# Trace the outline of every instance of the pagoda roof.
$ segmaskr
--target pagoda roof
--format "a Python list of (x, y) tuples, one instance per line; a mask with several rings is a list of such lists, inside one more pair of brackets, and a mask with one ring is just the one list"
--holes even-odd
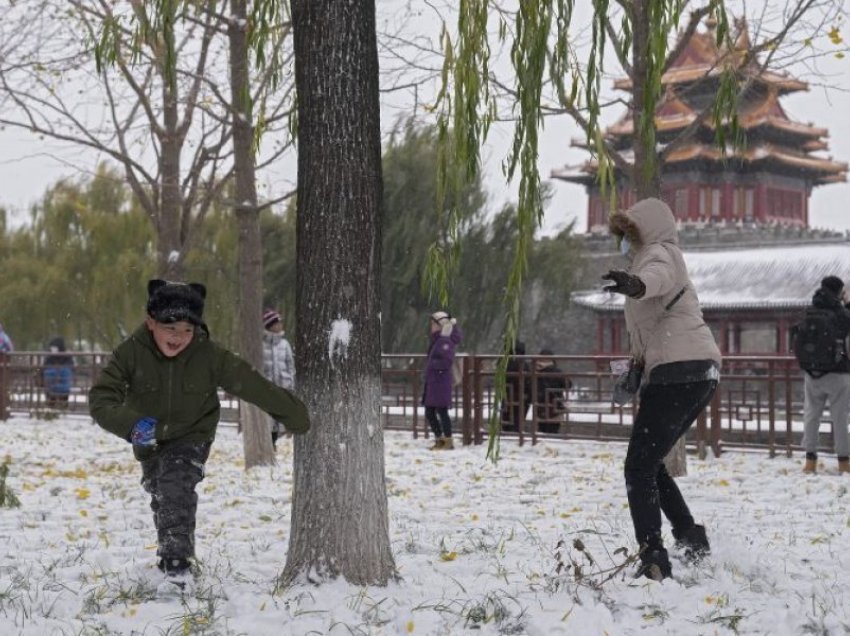
[[(685, 47), (661, 78), (662, 84), (666, 86), (695, 82), (708, 78), (716, 78), (722, 74), (724, 63), (730, 60), (737, 66), (739, 72), (752, 77), (755, 81), (777, 88), (782, 94), (804, 90), (808, 90), (808, 83), (785, 74), (760, 69), (758, 63), (754, 60), (747, 61), (745, 53), (752, 47), (747, 25), (745, 20), (737, 20), (735, 39), (732, 51), (717, 46), (715, 32), (713, 26), (709, 26), (708, 30), (694, 33)], [(620, 78), (614, 81), (615, 89), (631, 92), (633, 84), (630, 78)]]
[[(694, 250), (683, 252), (691, 280), (697, 292), (702, 310), (769, 310), (803, 308), (810, 304), (812, 296), (824, 276), (835, 275), (847, 279), (850, 275), (850, 242), (800, 245), (787, 245), (754, 249)], [(575, 303), (597, 311), (622, 312), (624, 301), (623, 295), (593, 290), (574, 292), (572, 298)]]
[[(748, 29), (745, 20), (737, 20), (734, 41), (731, 50), (724, 51), (718, 48), (710, 20), (708, 30), (694, 33), (663, 77), (664, 94), (656, 109), (655, 118), (656, 131), (660, 134), (657, 150), (661, 151), (674, 135), (698, 123), (699, 134), (694, 134), (686, 143), (672, 151), (665, 159), (665, 165), (683, 169), (686, 162), (716, 163), (732, 159), (750, 166), (765, 165), (784, 171), (793, 170), (807, 174), (813, 185), (847, 181), (848, 164), (814, 156), (812, 152), (827, 149), (828, 129), (792, 120), (780, 102), (781, 96), (793, 90), (808, 89), (805, 82), (762, 69), (757, 62), (746, 54), (751, 47)], [(737, 123), (746, 134), (743, 148), (727, 147), (725, 153), (713, 143), (700, 141), (710, 132), (713, 138), (717, 127), (710, 115), (704, 114), (702, 106), (690, 102), (693, 87), (680, 84), (721, 72), (720, 67), (731, 59), (737, 65), (739, 76), (759, 80), (743, 96), (738, 106)], [(627, 112), (603, 133), (627, 163), (633, 164), (633, 153), (629, 148), (635, 135), (632, 111)], [(587, 185), (594, 183), (598, 165), (595, 160), (591, 159), (578, 166), (567, 166), (550, 171), (550, 177)], [(571, 145), (588, 149), (586, 139), (572, 139)], [(632, 83), (628, 82), (617, 87), (630, 89)], [(696, 95), (701, 103), (705, 96), (703, 91)]]
[[(846, 173), (848, 169), (848, 164), (792, 151), (782, 146), (766, 143), (739, 149), (727, 148), (725, 160), (736, 159), (750, 163), (765, 161), (773, 161), (796, 168), (817, 172), (838, 173)], [(667, 158), (668, 164), (692, 160), (698, 158), (716, 161), (724, 160), (724, 156), (719, 147), (700, 143), (690, 143), (682, 146), (674, 150)]]
[[(665, 162), (666, 166), (700, 160), (714, 162), (737, 160), (753, 165), (770, 163), (811, 173), (815, 184), (833, 183), (846, 181), (848, 167), (847, 163), (812, 156), (791, 150), (786, 147), (768, 143), (764, 143), (739, 149), (727, 147), (725, 156), (718, 146), (697, 142), (683, 144), (668, 155)], [(578, 183), (589, 184), (594, 181), (598, 163), (592, 159), (578, 166), (567, 166), (550, 171), (550, 177)], [(620, 153), (626, 161), (633, 164), (633, 151), (630, 150)]]
[[(769, 127), (795, 135), (815, 139), (828, 135), (828, 129), (794, 121), (789, 118), (779, 101), (780, 91), (772, 86), (761, 100), (751, 102), (742, 107), (739, 113), (739, 125), (745, 130), (751, 130), (761, 127)], [(693, 123), (699, 116), (695, 109), (677, 96), (675, 91), (668, 87), (664, 99), (656, 111), (656, 127), (659, 132), (682, 130)], [(631, 137), (635, 133), (631, 113), (627, 112), (623, 117), (605, 131), (605, 136), (618, 137)], [(705, 128), (713, 131), (716, 127), (711, 117), (707, 115), (700, 124)]]

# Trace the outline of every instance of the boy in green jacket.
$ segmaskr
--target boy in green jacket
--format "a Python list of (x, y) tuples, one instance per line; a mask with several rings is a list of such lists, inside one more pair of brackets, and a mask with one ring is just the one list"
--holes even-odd
[(190, 570), (189, 559), (194, 556), (194, 534), (197, 503), (196, 486), (202, 479), (220, 415), (219, 388), (259, 407), (294, 433), (305, 433), (310, 426), (306, 406), (289, 391), (273, 384), (244, 360), (212, 341), (203, 319), (206, 288), (198, 283), (176, 283), (155, 279), (148, 282), (147, 316), (144, 324), (118, 346), (89, 393), (90, 413), (102, 428), (132, 443), (134, 455), (142, 464), (142, 487), (151, 495), (151, 506), (158, 535), (158, 566), (170, 581), (184, 589)]

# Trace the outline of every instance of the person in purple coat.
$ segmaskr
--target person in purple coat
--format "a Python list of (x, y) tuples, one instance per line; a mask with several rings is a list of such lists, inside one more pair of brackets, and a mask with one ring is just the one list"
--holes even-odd
[(456, 346), (462, 341), (462, 333), (454, 318), (444, 311), (438, 311), (430, 316), (430, 342), (425, 370), (425, 383), (422, 402), (425, 407), (425, 416), (435, 436), (435, 443), (429, 450), (453, 450), (452, 425), (448, 410), (452, 403), (453, 374), (452, 370)]

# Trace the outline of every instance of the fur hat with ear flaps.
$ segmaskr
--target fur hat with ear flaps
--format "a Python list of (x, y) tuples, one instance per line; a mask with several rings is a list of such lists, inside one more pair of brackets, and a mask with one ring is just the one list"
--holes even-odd
[(199, 283), (185, 283), (171, 282), (159, 279), (153, 279), (148, 282), (148, 294), (147, 311), (151, 318), (161, 323), (171, 323), (185, 321), (198, 326), (204, 325), (203, 314), (206, 289), (204, 285)]

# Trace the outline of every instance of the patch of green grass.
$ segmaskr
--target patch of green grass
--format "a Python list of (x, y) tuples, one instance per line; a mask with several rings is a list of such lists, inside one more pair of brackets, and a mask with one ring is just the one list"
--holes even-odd
[(11, 459), (8, 455), (2, 464), (0, 464), (0, 508), (4, 507), (9, 508), (16, 508), (21, 506), (20, 500), (14, 492), (8, 487), (6, 482), (9, 474), (9, 467), (11, 463)]

